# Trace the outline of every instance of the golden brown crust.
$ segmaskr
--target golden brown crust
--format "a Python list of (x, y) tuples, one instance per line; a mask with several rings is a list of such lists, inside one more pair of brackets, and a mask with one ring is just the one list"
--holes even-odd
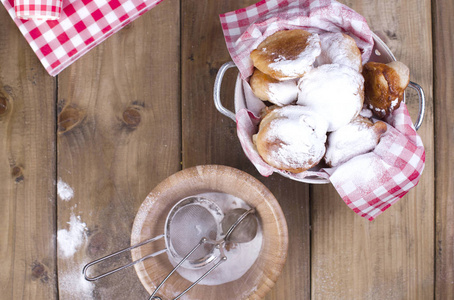
[(278, 80), (282, 80), (302, 77), (306, 71), (302, 69), (299, 74), (295, 76), (291, 76), (281, 71), (271, 68), (269, 65), (283, 58), (290, 61), (296, 59), (305, 50), (308, 45), (308, 41), (312, 34), (302, 29), (296, 29), (294, 30), (285, 30), (279, 31), (268, 37), (264, 41), (258, 45), (257, 49), (253, 50), (250, 55), (251, 58), (255, 67), (264, 73)]
[(390, 65), (373, 62), (368, 62), (364, 67), (362, 74), (363, 74), (365, 81), (365, 103), (373, 112), (377, 117), (382, 118), (388, 116), (391, 112), (399, 107), (404, 95), (404, 91), (408, 83), (409, 79), (408, 72), (406, 74), (403, 70), (407, 67), (401, 63), (397, 66), (400, 68), (396, 71), (392, 64)]
[(257, 69), (255, 69), (254, 72), (251, 77), (249, 82), (252, 90), (255, 95), (260, 99), (265, 101), (269, 101), (270, 99), (268, 91), (270, 82), (271, 83), (276, 83), (280, 82), (280, 81), (271, 77)]

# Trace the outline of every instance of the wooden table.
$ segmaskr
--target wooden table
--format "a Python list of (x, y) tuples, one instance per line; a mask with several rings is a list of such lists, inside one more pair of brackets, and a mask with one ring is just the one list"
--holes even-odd
[[(290, 243), (287, 262), (280, 278), (265, 299), (454, 299), (454, 158), (449, 150), (454, 144), (454, 20), (454, 2), (450, 0), (428, 0), (378, 1), (350, 0), (345, 3), (366, 17), (372, 30), (385, 40), (398, 59), (410, 66), (412, 80), (422, 85), (427, 97), (426, 116), (419, 131), (426, 149), (426, 166), (419, 185), (372, 223), (359, 217), (347, 207), (330, 185), (312, 185), (295, 182), (277, 175), (262, 178), (242, 152), (233, 122), (216, 111), (212, 99), (213, 80), (220, 66), (229, 59), (217, 14), (248, 6), (256, 1), (190, 1), (166, 0), (97, 47), (54, 78), (48, 75), (4, 9), (0, 8), (0, 202), (0, 299), (146, 299), (147, 294), (132, 269), (91, 284), (81, 280), (80, 270), (84, 263), (128, 245), (134, 216), (145, 197), (159, 182), (179, 170), (200, 164), (220, 164), (235, 167), (250, 173), (266, 185), (280, 202), (288, 223)], [(87, 226), (83, 233), (86, 237), (73, 255), (65, 257), (57, 240), (57, 230), (69, 230), (71, 216)], [(224, 82), (222, 99), (231, 109), (235, 71), (229, 71)], [(73, 191), (73, 198), (57, 194), (57, 182), (67, 184)], [(414, 117), (417, 113), (416, 96), (409, 93), (409, 109)], [(128, 254), (120, 259), (127, 262)]]

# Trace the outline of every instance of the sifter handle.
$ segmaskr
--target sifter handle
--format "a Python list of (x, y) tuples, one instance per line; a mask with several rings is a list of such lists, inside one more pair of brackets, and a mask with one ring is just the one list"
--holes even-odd
[(183, 263), (183, 262), (187, 260), (190, 255), (194, 252), (202, 245), (206, 243), (215, 244), (221, 249), (222, 256), (219, 261), (215, 264), (206, 272), (198, 279), (185, 290), (175, 298), (172, 300), (177, 300), (185, 294), (197, 284), (202, 280), (212, 271), (216, 268), (222, 263), (227, 260), (227, 257), (223, 254), (223, 250), (220, 244), (216, 242), (208, 240), (207, 238), (202, 238), (198, 244), (183, 258), (165, 278), (156, 288), (155, 290), (147, 300), (162, 300), (162, 298), (156, 295), (158, 291), (162, 286), (170, 277)]
[(162, 234), (150, 239), (144, 241), (140, 243), (124, 249), (118, 251), (91, 262), (84, 266), (83, 270), (84, 278), (88, 281), (94, 281), (109, 275), (126, 268), (134, 265), (148, 258), (154, 257), (167, 251), (167, 249), (164, 249), (145, 256), (137, 260), (104, 273), (91, 278), (87, 274), (88, 268), (94, 265), (125, 252), (155, 241), (160, 239), (164, 237), (164, 234)]

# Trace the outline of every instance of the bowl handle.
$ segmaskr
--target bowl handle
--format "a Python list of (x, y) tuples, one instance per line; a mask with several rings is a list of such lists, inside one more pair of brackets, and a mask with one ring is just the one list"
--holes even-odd
[(416, 83), (410, 81), (408, 86), (412, 88), (417, 91), (419, 99), (419, 112), (418, 117), (414, 125), (416, 130), (418, 130), (422, 124), (424, 118), (425, 110), (425, 95), (423, 90), (421, 86)]
[(218, 72), (215, 80), (213, 94), (214, 102), (215, 106), (220, 113), (236, 122), (236, 118), (234, 113), (223, 106), (221, 102), (220, 95), (221, 86), (222, 80), (226, 71), (230, 68), (235, 67), (235, 63), (231, 61), (230, 62), (224, 63), (220, 68)]

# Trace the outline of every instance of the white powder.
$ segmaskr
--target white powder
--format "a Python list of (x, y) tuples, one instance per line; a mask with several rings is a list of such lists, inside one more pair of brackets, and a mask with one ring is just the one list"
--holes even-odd
[(386, 114), (386, 110), (381, 108), (374, 107), (374, 106), (370, 104), (368, 105), (369, 109), (370, 109), (376, 112), (379, 116), (384, 117)]
[(372, 152), (355, 157), (343, 164), (341, 164), (331, 176), (330, 179), (336, 186), (344, 186), (347, 184), (356, 188), (360, 194), (367, 194), (379, 187), (389, 180), (387, 173), (387, 171), (390, 167), (385, 161)]
[(76, 263), (72, 261), (71, 262), (67, 261), (67, 268), (64, 272), (59, 270), (59, 275), (58, 279), (60, 295), (60, 298), (65, 299), (93, 299), (93, 292), (95, 285), (94, 283), (86, 280), (85, 279), (81, 269), (81, 266), (85, 265), (89, 261), (85, 261), (81, 263)]
[[(334, 63), (347, 66), (359, 71), (362, 67), (361, 54), (358, 49), (354, 40), (344, 36), (342, 33), (326, 33), (320, 35), (321, 54), (317, 57), (316, 62), (317, 65), (330, 64)], [(355, 55), (355, 50), (357, 51), (356, 55)]]
[(349, 160), (355, 156), (369, 152), (375, 148), (380, 138), (380, 133), (377, 133), (371, 123), (369, 125), (360, 119), (355, 119), (354, 121), (331, 133), (328, 137), (328, 142), (327, 151), (325, 155), (325, 159), (327, 163), (334, 167)]
[(71, 213), (70, 220), (67, 224), (69, 224), (69, 229), (62, 229), (58, 230), (57, 235), (57, 240), (59, 248), (59, 254), (64, 257), (72, 257), (82, 244), (86, 238), (86, 234), (85, 232), (87, 228), (85, 223), (82, 222), (80, 216), (75, 217), (74, 213)]
[(282, 117), (275, 119), (270, 123), (266, 138), (270, 145), (277, 144), (276, 146), (270, 147), (267, 159), (273, 165), (290, 167), (296, 169), (308, 169), (322, 158), (325, 152), (325, 146), (327, 125), (327, 121), (322, 117), (307, 108), (299, 106), (287, 106), (274, 111)]
[[(250, 268), (255, 262), (260, 253), (263, 239), (260, 222), (259, 225), (256, 237), (251, 241), (247, 243), (238, 243), (231, 249), (225, 251), (225, 255), (227, 256), (227, 260), (221, 264), (199, 283), (202, 285), (217, 285), (233, 281), (242, 277)], [(216, 203), (221, 209), (225, 213), (233, 209), (238, 208), (250, 209), (251, 207), (241, 199), (225, 193), (204, 193), (197, 196), (206, 198)], [(192, 282), (194, 282), (210, 268), (213, 266), (213, 262), (202, 268), (196, 269), (191, 269), (180, 267), (177, 271), (182, 277)], [(170, 259), (171, 263), (175, 266), (177, 264)]]
[(372, 118), (373, 114), (371, 110), (367, 108), (363, 107), (364, 108), (360, 111), (359, 115), (366, 118)]
[(391, 102), (390, 108), (390, 112), (394, 111), (394, 110), (400, 106), (399, 98), (397, 98)]
[(66, 201), (70, 201), (73, 197), (74, 196), (74, 192), (72, 188), (60, 178), (59, 179), (57, 183), (57, 193), (62, 200)]
[(310, 71), (299, 81), (299, 92), (297, 104), (309, 107), (314, 111), (321, 115), (329, 122), (328, 131), (334, 131), (347, 124), (360, 112), (363, 102), (363, 90), (364, 78), (359, 72), (349, 67), (336, 64), (331, 64), (327, 65), (323, 65)]
[(275, 83), (268, 83), (268, 93), (269, 101), (277, 105), (282, 106), (288, 105), (295, 101), (297, 98), (298, 89), (296, 80), (286, 80), (288, 81), (283, 81)]
[(294, 59), (288, 59), (280, 54), (274, 61), (276, 62), (268, 64), (270, 68), (286, 75), (287, 77), (281, 79), (290, 79), (300, 77), (300, 75), (311, 70), (317, 56), (319, 56), (321, 51), (320, 48), (320, 39), (318, 34), (312, 34), (307, 40), (307, 44), (303, 51)]

